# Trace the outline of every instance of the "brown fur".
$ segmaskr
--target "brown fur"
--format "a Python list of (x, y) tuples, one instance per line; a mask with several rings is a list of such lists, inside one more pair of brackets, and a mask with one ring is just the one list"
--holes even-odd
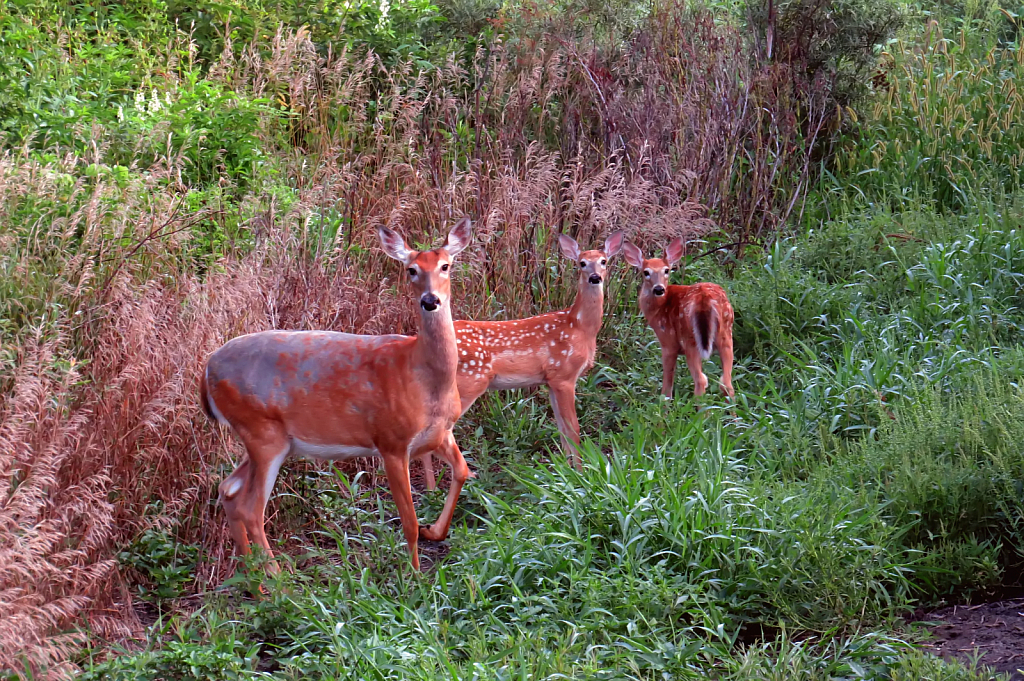
[[(609, 260), (620, 251), (623, 233), (617, 231), (608, 237), (603, 250), (590, 250), (580, 253), (576, 241), (564, 235), (559, 238), (564, 255), (575, 263), (579, 271), (577, 295), (570, 309), (512, 321), (457, 321), (455, 327), (459, 351), (458, 386), (463, 414), (486, 391), (547, 384), (564, 451), (571, 454), (574, 465), (578, 468), (582, 465), (576, 447), (581, 439), (575, 404), (575, 387), (577, 382), (593, 365), (596, 352), (596, 336), (601, 327), (603, 314), (603, 285)], [(431, 458), (428, 452), (422, 458), (428, 488), (432, 490), (435, 484)], [(592, 284), (595, 277), (601, 281)]]
[[(705, 392), (708, 380), (702, 369), (702, 361), (717, 350), (722, 360), (723, 373), (720, 384), (724, 392), (731, 398), (734, 394), (731, 376), (733, 361), (733, 347), (732, 332), (734, 313), (724, 289), (716, 284), (705, 282), (687, 286), (668, 285), (669, 276), (682, 255), (682, 241), (678, 238), (669, 245), (665, 259), (645, 259), (639, 248), (630, 243), (624, 244), (624, 256), (629, 263), (638, 268), (643, 279), (639, 305), (650, 327), (655, 331), (662, 348), (663, 380), (662, 395), (672, 397), (676, 366), (679, 354), (683, 354), (694, 382), (694, 393), (697, 397)], [(661, 296), (655, 292), (664, 289)]]
[[(419, 569), (418, 539), (440, 540), (447, 536), (456, 501), (470, 473), (451, 431), (461, 412), (456, 382), (457, 354), (454, 328), (451, 320), (449, 267), (454, 255), (468, 244), (471, 229), (467, 218), (454, 227), (444, 248), (420, 253), (412, 251), (398, 235), (382, 227), (380, 236), (388, 255), (405, 263), (420, 306), (418, 336), (366, 336), (320, 331), (269, 331), (238, 337), (223, 346), (209, 358), (199, 392), (206, 411), (230, 426), (244, 443), (248, 456), (218, 487), (234, 541), (244, 554), (252, 541), (273, 557), (264, 530), (264, 509), (282, 462), (292, 452), (320, 459), (341, 460), (357, 456), (376, 455), (382, 457), (392, 495), (396, 502), (414, 569)], [(452, 486), (438, 522), (428, 528), (419, 527), (412, 498), (408, 466), (410, 457), (436, 450), (454, 470)]]

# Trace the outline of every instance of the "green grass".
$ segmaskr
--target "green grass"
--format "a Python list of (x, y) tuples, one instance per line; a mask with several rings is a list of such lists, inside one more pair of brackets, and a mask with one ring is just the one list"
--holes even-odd
[[(619, 304), (609, 320), (598, 369), (579, 386), (586, 442), (582, 474), (564, 464), (544, 393), (488, 395), (459, 426), (460, 444), (480, 477), (470, 482), (461, 499), (448, 555), (425, 575), (410, 574), (394, 510), (371, 489), (316, 473), (299, 486), (318, 520), (314, 539), (266, 600), (249, 600), (234, 588), (207, 597), (198, 613), (170, 613), (151, 630), (149, 647), (97, 665), (87, 678), (463, 678), (982, 679), (985, 673), (924, 658), (912, 645), (920, 635), (900, 620), (913, 608), (996, 589), (1024, 560), (1023, 450), (1024, 396), (1016, 382), (1024, 356), (1016, 346), (1022, 322), (1016, 283), (1020, 211), (981, 205), (973, 214), (949, 219), (922, 211), (900, 215), (864, 213), (785, 242), (722, 280), (712, 265), (687, 274), (725, 282), (737, 314), (737, 405), (729, 410), (714, 392), (696, 412), (688, 377), (678, 379), (676, 401), (659, 398), (659, 355), (628, 294), (636, 282), (620, 271)], [(439, 512), (439, 494), (420, 502), (422, 517)], [(897, 220), (915, 239), (887, 238)]]

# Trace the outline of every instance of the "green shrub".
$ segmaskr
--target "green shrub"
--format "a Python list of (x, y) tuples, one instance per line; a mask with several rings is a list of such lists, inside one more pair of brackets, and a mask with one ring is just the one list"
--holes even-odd
[(389, 65), (413, 57), (426, 65), (433, 43), (442, 39), (443, 16), (432, 0), (314, 0), (310, 2), (295, 0), (168, 0), (167, 17), (172, 24), (189, 33), (196, 47), (198, 62), (208, 66), (221, 58), (227, 33), (234, 50), (251, 43), (263, 44), (282, 26), (293, 29), (304, 28), (323, 52), (346, 48), (371, 49)]
[(242, 186), (258, 176), (265, 163), (266, 129), (279, 114), (266, 100), (240, 96), (223, 85), (199, 78), (198, 72), (189, 72), (182, 87), (137, 89), (131, 101), (116, 107), (116, 122), (110, 121), (108, 134), (114, 141), (106, 156), (111, 163), (126, 165), (137, 163), (145, 167), (164, 163), (179, 169), (181, 181), (190, 186), (207, 186), (226, 176)]
[(820, 0), (756, 0), (747, 3), (749, 27), (757, 37), (759, 50), (765, 58), (803, 70), (807, 83), (826, 78), (832, 84), (829, 95), (832, 103), (842, 108), (859, 104), (867, 93), (870, 77), (877, 63), (877, 49), (888, 42), (903, 24), (903, 17), (898, 5), (890, 0), (843, 0), (824, 2)]
[(1020, 189), (1024, 155), (1024, 91), (1018, 86), (1024, 79), (1024, 50), (1015, 45), (979, 48), (962, 33), (959, 41), (943, 39), (936, 25), (921, 42), (899, 42), (888, 49), (892, 64), (888, 72), (886, 90), (880, 93), (859, 130), (847, 141), (847, 151), (837, 156), (837, 172), (851, 178), (852, 186), (867, 196), (903, 202), (921, 199), (935, 202), (940, 208), (967, 209), (976, 196), (997, 196)]
[(139, 585), (140, 595), (160, 599), (176, 598), (183, 594), (185, 586), (194, 579), (194, 573), (199, 555), (199, 549), (195, 546), (178, 544), (170, 532), (150, 529), (143, 532), (127, 550), (120, 553), (119, 559), (122, 564), (138, 571), (147, 581), (148, 585)]
[(1005, 379), (997, 365), (958, 386), (954, 395), (935, 389), (915, 391), (889, 421), (879, 426), (877, 438), (865, 440), (815, 474), (845, 485), (874, 491), (891, 523), (903, 531), (902, 543), (916, 556), (914, 585), (930, 599), (997, 584), (1002, 568), (1024, 562), (1020, 547), (1024, 545), (1024, 481), (1019, 472), (1024, 469), (1024, 454), (1018, 444), (1024, 440), (1024, 394), (1015, 382)]

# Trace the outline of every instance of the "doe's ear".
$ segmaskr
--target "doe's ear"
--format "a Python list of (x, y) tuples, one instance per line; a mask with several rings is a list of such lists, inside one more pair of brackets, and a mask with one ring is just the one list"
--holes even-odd
[(677, 237), (671, 242), (666, 250), (666, 259), (671, 266), (676, 266), (681, 259), (685, 251), (685, 247), (681, 237)]
[(607, 258), (611, 258), (618, 254), (622, 247), (624, 242), (624, 232), (618, 229), (607, 237), (604, 247), (604, 252)]
[(472, 222), (468, 216), (461, 218), (448, 234), (444, 248), (449, 255), (453, 258), (468, 246), (472, 240)]
[(639, 269), (643, 268), (643, 262), (644, 258), (641, 249), (629, 242), (624, 242), (622, 246), (622, 252), (625, 259), (629, 264)]
[(579, 258), (580, 253), (578, 243), (571, 237), (564, 234), (559, 234), (559, 244), (561, 251), (565, 257), (576, 262)]
[(409, 264), (416, 252), (408, 247), (402, 236), (390, 229), (381, 225), (378, 229), (378, 234), (384, 250), (388, 256), (405, 264)]

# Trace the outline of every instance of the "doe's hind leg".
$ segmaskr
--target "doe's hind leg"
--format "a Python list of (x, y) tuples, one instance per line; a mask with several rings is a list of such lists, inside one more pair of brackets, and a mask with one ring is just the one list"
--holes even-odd
[(282, 464), (290, 449), (290, 444), (286, 435), (282, 432), (255, 442), (246, 442), (247, 459), (219, 485), (220, 501), (225, 510), (232, 536), (242, 556), (250, 553), (250, 543), (254, 543), (262, 548), (269, 558), (268, 571), (272, 573), (279, 572), (280, 568), (275, 560), (265, 533), (265, 508)]

